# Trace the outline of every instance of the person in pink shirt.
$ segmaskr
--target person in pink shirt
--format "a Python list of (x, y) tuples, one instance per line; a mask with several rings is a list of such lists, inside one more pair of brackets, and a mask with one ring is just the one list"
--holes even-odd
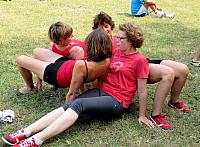
[(110, 69), (109, 69), (107, 78), (100, 83), (99, 88), (91, 89), (80, 95), (74, 99), (69, 100), (64, 106), (54, 110), (43, 117), (29, 126), (14, 133), (3, 136), (2, 139), (5, 143), (12, 145), (15, 147), (25, 147), (28, 143), (30, 147), (37, 147), (43, 144), (43, 142), (52, 137), (62, 132), (67, 129), (74, 124), (81, 114), (86, 114), (98, 117), (105, 117), (107, 118), (120, 117), (129, 106), (134, 96), (136, 91), (138, 92), (139, 102), (140, 103), (139, 116), (138, 120), (151, 128), (153, 127), (153, 123), (145, 116), (146, 111), (147, 97), (147, 80), (149, 73), (149, 67), (147, 59), (139, 52), (136, 50), (142, 46), (144, 39), (143, 33), (141, 29), (136, 24), (132, 23), (124, 23), (119, 26), (119, 31), (117, 37), (117, 43), (118, 49), (116, 49), (111, 58)]
[[(187, 108), (179, 99), (181, 91), (185, 83), (189, 73), (189, 69), (188, 68), (185, 64), (170, 60), (152, 60), (148, 59), (149, 65), (149, 73), (147, 81), (148, 84), (151, 84), (158, 83), (155, 93), (154, 97), (153, 110), (150, 118), (151, 118), (155, 125), (159, 126), (161, 129), (166, 130), (172, 130), (172, 126), (166, 121), (165, 117), (162, 113), (162, 107), (165, 100), (169, 93), (171, 94), (170, 97), (168, 104), (169, 107), (172, 108), (180, 110), (185, 113), (190, 113), (190, 109)], [(104, 29), (109, 35), (112, 38), (113, 50), (117, 49), (117, 37), (115, 34), (113, 37), (112, 32), (113, 30), (115, 25), (113, 20), (112, 19), (108, 14), (104, 12), (101, 12), (95, 16), (93, 21), (93, 25), (92, 27), (93, 29), (100, 28)]]

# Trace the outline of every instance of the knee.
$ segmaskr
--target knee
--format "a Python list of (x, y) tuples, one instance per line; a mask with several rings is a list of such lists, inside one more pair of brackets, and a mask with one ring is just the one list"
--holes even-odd
[(183, 78), (187, 78), (189, 74), (189, 69), (187, 65), (183, 64), (179, 67), (179, 76), (182, 76)]
[(19, 66), (23, 63), (23, 59), (26, 57), (23, 55), (21, 55), (16, 58), (16, 62)]
[(33, 51), (33, 57), (37, 59), (39, 55), (41, 52), (40, 53), (40, 48), (35, 48)]
[(68, 108), (70, 108), (78, 114), (76, 115), (78, 115), (83, 112), (82, 100), (80, 99), (75, 99), (69, 106)]
[(172, 68), (168, 68), (167, 71), (165, 71), (162, 77), (162, 80), (169, 81), (169, 82), (173, 82), (175, 77), (175, 73), (173, 69)]

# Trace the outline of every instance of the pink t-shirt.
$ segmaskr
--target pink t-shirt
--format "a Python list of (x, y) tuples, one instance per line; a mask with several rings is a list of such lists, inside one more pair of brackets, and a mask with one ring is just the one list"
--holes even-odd
[(99, 88), (103, 91), (117, 99), (117, 101), (121, 102), (123, 103), (123, 107), (128, 108), (134, 96), (137, 89), (137, 85), (138, 81), (137, 80), (141, 78), (148, 78), (149, 71), (149, 67), (148, 62), (144, 56), (138, 52), (136, 52), (132, 54), (127, 55), (123, 53), (123, 51), (116, 49), (113, 54), (112, 58), (111, 59), (110, 69), (107, 76), (106, 80), (101, 84)]
[(58, 49), (55, 43), (53, 43), (52, 47), (52, 51), (63, 56), (67, 57), (70, 51), (73, 47), (78, 46), (82, 48), (83, 48), (84, 52), (84, 57), (86, 57), (86, 54), (85, 43), (81, 41), (76, 39), (72, 39), (72, 43), (63, 50)]

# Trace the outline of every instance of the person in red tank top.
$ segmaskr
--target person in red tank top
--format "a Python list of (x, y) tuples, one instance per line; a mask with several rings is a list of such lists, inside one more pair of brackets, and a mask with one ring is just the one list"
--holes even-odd
[(89, 34), (85, 39), (87, 52), (87, 56), (86, 59), (73, 60), (69, 59), (65, 61), (59, 59), (53, 63), (41, 61), (27, 56), (22, 55), (17, 57), (16, 61), (19, 67), (20, 72), (26, 84), (27, 85), (18, 90), (21, 93), (28, 93), (35, 90), (35, 88), (32, 77), (32, 72), (36, 74), (39, 78), (52, 85), (59, 87), (70, 87), (67, 95), (66, 100), (72, 99), (75, 95), (77, 91), (83, 83), (92, 81), (97, 79), (102, 78), (106, 75), (108, 68), (110, 62), (108, 58), (110, 58), (112, 54), (112, 43), (110, 38), (107, 34), (103, 29), (96, 29)]
[[(73, 35), (73, 31), (72, 27), (64, 23), (59, 21), (59, 22), (54, 23), (49, 27), (48, 34), (49, 38), (51, 41), (49, 48), (50, 49), (42, 48), (38, 48), (34, 49), (33, 53), (33, 57), (36, 59), (47, 62), (51, 62), (52, 63), (56, 61), (58, 59), (62, 57), (63, 57), (62, 60), (75, 59), (82, 59), (86, 57), (86, 54), (85, 43), (81, 41), (74, 38)], [(42, 83), (41, 79), (38, 78), (36, 85), (37, 89), (41, 91)], [(57, 87), (53, 87), (54, 90), (58, 88)], [(82, 87), (83, 90), (82, 91), (86, 88)]]

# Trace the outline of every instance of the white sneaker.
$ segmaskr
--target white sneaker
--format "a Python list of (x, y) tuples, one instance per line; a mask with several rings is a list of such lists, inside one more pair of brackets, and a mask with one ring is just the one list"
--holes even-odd
[(171, 13), (165, 12), (165, 17), (173, 19), (175, 17), (175, 13)]
[(160, 18), (161, 18), (165, 16), (165, 12), (161, 11), (156, 11), (156, 16)]

